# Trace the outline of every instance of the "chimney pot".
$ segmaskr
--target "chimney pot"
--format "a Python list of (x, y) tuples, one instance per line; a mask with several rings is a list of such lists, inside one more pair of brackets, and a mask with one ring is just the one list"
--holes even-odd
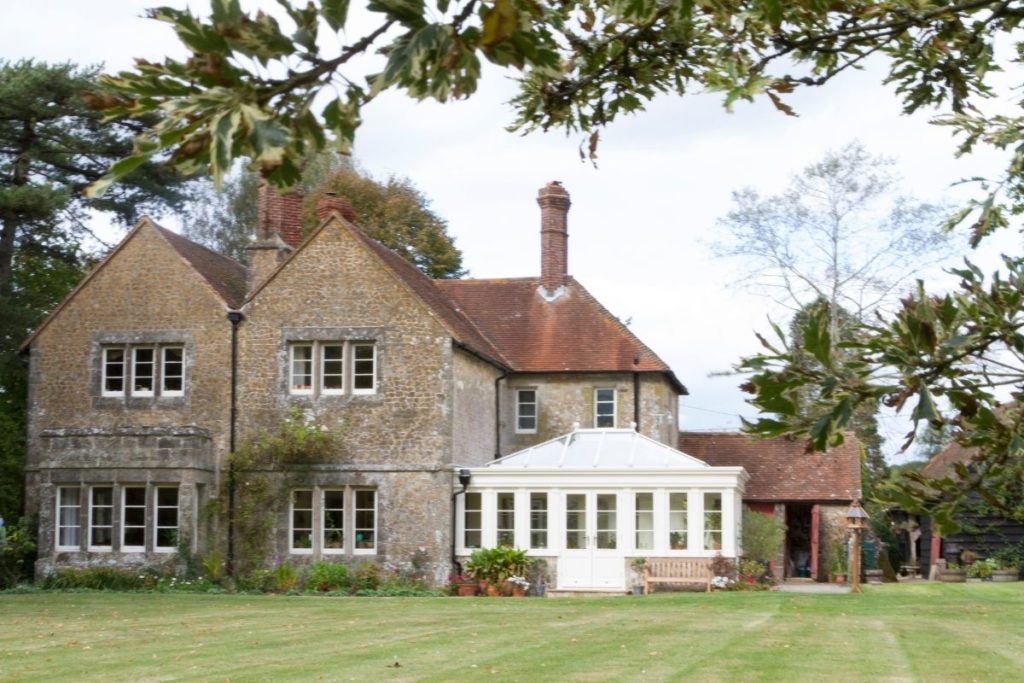
[(541, 286), (549, 293), (553, 293), (566, 283), (568, 277), (567, 262), (567, 214), (571, 204), (569, 194), (559, 181), (551, 181), (539, 190), (537, 200), (541, 210)]
[(316, 210), (317, 216), (320, 222), (326, 221), (332, 213), (337, 213), (350, 222), (355, 222), (355, 213), (349, 201), (332, 192), (327, 192), (318, 202)]

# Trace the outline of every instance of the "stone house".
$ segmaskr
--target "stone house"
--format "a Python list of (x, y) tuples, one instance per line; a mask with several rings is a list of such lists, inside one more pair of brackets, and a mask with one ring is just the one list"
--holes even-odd
[[(624, 586), (627, 557), (653, 551), (697, 557), (738, 553), (738, 518), (747, 476), (737, 462), (723, 468), (677, 452), (678, 398), (687, 392), (670, 368), (568, 274), (568, 192), (551, 182), (537, 194), (541, 212), (541, 275), (517, 279), (433, 280), (361, 231), (347, 201), (329, 196), (318, 207), (319, 226), (308, 236), (301, 235), (302, 196), (261, 189), (257, 230), (247, 268), (143, 219), (25, 342), (30, 374), (26, 507), (39, 518), (39, 575), (64, 566), (143, 566), (175, 562), (175, 552), (220, 553), (239, 568), (247, 552), (261, 562), (326, 560), (399, 566), (425, 560), (434, 579), (442, 582), (458, 557), (483, 543), (512, 542), (552, 561), (553, 574), (567, 585), (586, 587), (603, 561), (605, 588)], [(269, 437), (283, 428), (327, 435), (333, 445), (327, 458), (240, 462), (232, 453), (269, 452)], [(529, 467), (530, 451), (562, 453), (555, 472)], [(459, 470), (476, 482), (459, 490)], [(251, 528), (270, 529), (255, 545)]]

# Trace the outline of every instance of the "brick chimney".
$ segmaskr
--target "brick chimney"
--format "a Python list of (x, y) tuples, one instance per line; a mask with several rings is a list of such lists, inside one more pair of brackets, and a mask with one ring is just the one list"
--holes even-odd
[(569, 195), (559, 181), (551, 181), (538, 191), (537, 201), (541, 209), (541, 285), (547, 296), (553, 298), (558, 295), (558, 289), (566, 284), (568, 272), (567, 267), (567, 214), (571, 203)]
[(355, 222), (355, 216), (354, 211), (349, 201), (336, 195), (335, 193), (328, 192), (319, 200), (316, 209), (318, 219), (321, 223), (327, 220), (332, 213), (337, 213), (348, 221)]
[(302, 240), (302, 213), (303, 195), (302, 190), (298, 189), (282, 194), (261, 180), (258, 191), (257, 221), (255, 241), (247, 248), (249, 255), (249, 264), (247, 276), (247, 288), (250, 293), (267, 278), (270, 274), (294, 249)]

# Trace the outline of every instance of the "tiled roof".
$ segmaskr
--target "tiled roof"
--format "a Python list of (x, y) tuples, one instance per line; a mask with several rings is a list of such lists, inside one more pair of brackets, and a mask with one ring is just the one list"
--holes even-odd
[(508, 362), (503, 355), (485, 335), (481, 333), (467, 316), (460, 312), (446, 293), (439, 285), (447, 281), (439, 280), (432, 280), (416, 267), (376, 240), (372, 239), (355, 226), (352, 232), (378, 256), (402, 282), (418, 296), (442, 321), (452, 333), (455, 339), (492, 362), (507, 366)]
[(243, 265), (228, 257), (211, 250), (167, 229), (153, 223), (153, 225), (180, 255), (203, 277), (226, 303), (232, 308), (240, 306), (246, 295), (246, 270)]
[(680, 432), (678, 444), (679, 450), (715, 466), (743, 466), (750, 476), (744, 496), (744, 500), (773, 502), (794, 501), (850, 501), (860, 496), (860, 463), (859, 442), (849, 433), (843, 445), (824, 453), (806, 453), (804, 442), (780, 438), (760, 440), (736, 432), (722, 433)]
[(501, 279), (440, 280), (435, 283), (497, 348), (513, 370), (521, 372), (665, 372), (678, 384), (668, 365), (638, 339), (619, 321), (589, 294), (585, 288), (570, 277), (563, 294), (552, 301), (546, 301), (538, 291), (540, 278), (529, 278)]
[(955, 476), (953, 465), (960, 462), (967, 463), (976, 455), (978, 449), (965, 447), (956, 442), (952, 442), (930, 459), (928, 463), (921, 469), (921, 475), (928, 478), (942, 478), (948, 476)]

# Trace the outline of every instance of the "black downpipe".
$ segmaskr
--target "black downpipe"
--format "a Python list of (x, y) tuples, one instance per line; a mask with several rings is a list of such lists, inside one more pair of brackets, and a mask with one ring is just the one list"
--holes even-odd
[(230, 390), (229, 445), (228, 476), (228, 543), (226, 567), (229, 576), (234, 575), (234, 534), (235, 492), (236, 484), (233, 457), (236, 450), (237, 392), (238, 325), (245, 318), (240, 311), (228, 311), (227, 318), (231, 324), (231, 357)]
[(633, 420), (637, 432), (640, 432), (640, 377), (638, 372), (633, 372), (633, 386), (634, 408), (634, 416)]

